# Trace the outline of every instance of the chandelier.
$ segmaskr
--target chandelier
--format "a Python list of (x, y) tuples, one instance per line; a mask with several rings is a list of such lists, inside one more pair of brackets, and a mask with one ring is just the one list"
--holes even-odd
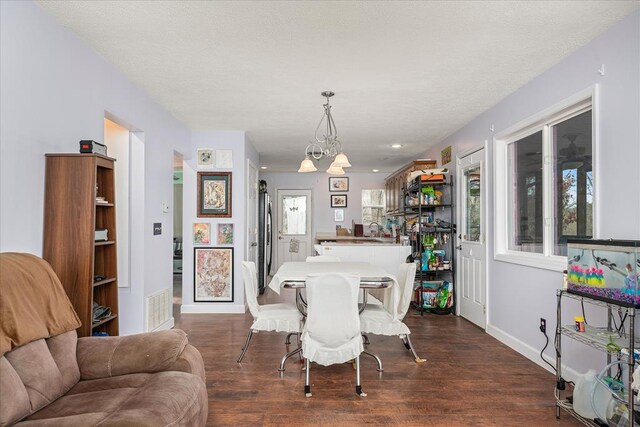
[[(325, 91), (320, 94), (326, 98), (326, 104), (323, 105), (324, 109), (323, 115), (316, 129), (315, 136), (316, 141), (308, 145), (305, 150), (305, 159), (302, 161), (298, 172), (302, 173), (318, 171), (311, 158), (318, 160), (324, 157), (329, 157), (334, 159), (326, 172), (333, 175), (345, 175), (343, 167), (351, 167), (348, 158), (342, 151), (341, 143), (338, 139), (337, 129), (331, 113), (331, 107), (329, 103), (329, 98), (335, 95), (333, 91)], [(325, 134), (321, 137), (318, 136), (321, 131)]]

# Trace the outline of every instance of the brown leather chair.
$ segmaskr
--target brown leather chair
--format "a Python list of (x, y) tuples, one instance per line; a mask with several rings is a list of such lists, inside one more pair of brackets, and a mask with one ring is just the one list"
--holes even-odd
[(44, 260), (29, 254), (0, 253), (0, 409), (0, 426), (26, 423), (30, 425), (103, 426), (205, 426), (208, 411), (204, 365), (199, 351), (189, 344), (185, 332), (180, 330), (169, 330), (122, 337), (90, 337), (78, 338), (75, 330), (79, 325), (79, 321), (55, 273)]

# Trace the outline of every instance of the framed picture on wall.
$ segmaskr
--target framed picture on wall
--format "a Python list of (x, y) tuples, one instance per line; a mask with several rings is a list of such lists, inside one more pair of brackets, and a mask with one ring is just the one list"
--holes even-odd
[(344, 220), (344, 210), (342, 209), (335, 209), (334, 212), (334, 221), (337, 222), (343, 222)]
[(197, 151), (197, 165), (198, 169), (212, 169), (215, 163), (215, 151), (211, 149), (205, 148), (198, 148)]
[(347, 195), (345, 194), (341, 194), (339, 195), (332, 195), (330, 196), (331, 200), (331, 208), (340, 208), (347, 207)]
[(218, 245), (230, 245), (234, 244), (234, 224), (218, 224), (217, 241)]
[(233, 279), (233, 247), (196, 247), (194, 250), (194, 302), (234, 302)]
[(193, 223), (193, 244), (211, 244), (210, 237), (210, 223)]
[(211, 217), (228, 218), (232, 216), (232, 172), (198, 172), (197, 217)]
[(349, 192), (349, 177), (329, 177), (329, 192)]

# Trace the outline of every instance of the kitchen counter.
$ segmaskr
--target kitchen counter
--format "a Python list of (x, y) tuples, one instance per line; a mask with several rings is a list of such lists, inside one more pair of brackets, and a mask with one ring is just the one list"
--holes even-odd
[(371, 237), (366, 236), (364, 237), (357, 237), (349, 235), (347, 236), (338, 236), (333, 233), (316, 233), (316, 238), (315, 236), (316, 243), (336, 245), (349, 245), (356, 244), (360, 245), (364, 244), (381, 245), (399, 245), (393, 238)]

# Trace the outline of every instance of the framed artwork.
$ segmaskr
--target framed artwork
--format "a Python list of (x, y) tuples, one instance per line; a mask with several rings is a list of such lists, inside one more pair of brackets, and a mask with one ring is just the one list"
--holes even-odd
[(349, 191), (349, 177), (329, 177), (329, 192), (342, 192)]
[(234, 244), (234, 224), (218, 224), (217, 243), (221, 245)]
[(211, 244), (210, 237), (210, 223), (193, 223), (193, 244)]
[(451, 162), (452, 147), (448, 146), (441, 151), (441, 165), (443, 166)]
[(337, 222), (343, 222), (344, 220), (344, 210), (342, 209), (338, 209), (334, 210), (334, 221)]
[(233, 166), (232, 154), (232, 150), (216, 150), (216, 157), (215, 164), (217, 168), (232, 168)]
[(212, 169), (215, 163), (215, 151), (211, 149), (205, 148), (198, 148), (197, 151), (197, 163), (198, 169)]
[(232, 176), (231, 172), (198, 172), (197, 217), (212, 217), (227, 218), (231, 217), (232, 209)]
[(340, 208), (347, 207), (347, 195), (345, 194), (342, 194), (338, 195), (331, 195), (331, 207), (334, 208)]
[(234, 302), (233, 281), (233, 247), (196, 247), (194, 250), (194, 302)]

